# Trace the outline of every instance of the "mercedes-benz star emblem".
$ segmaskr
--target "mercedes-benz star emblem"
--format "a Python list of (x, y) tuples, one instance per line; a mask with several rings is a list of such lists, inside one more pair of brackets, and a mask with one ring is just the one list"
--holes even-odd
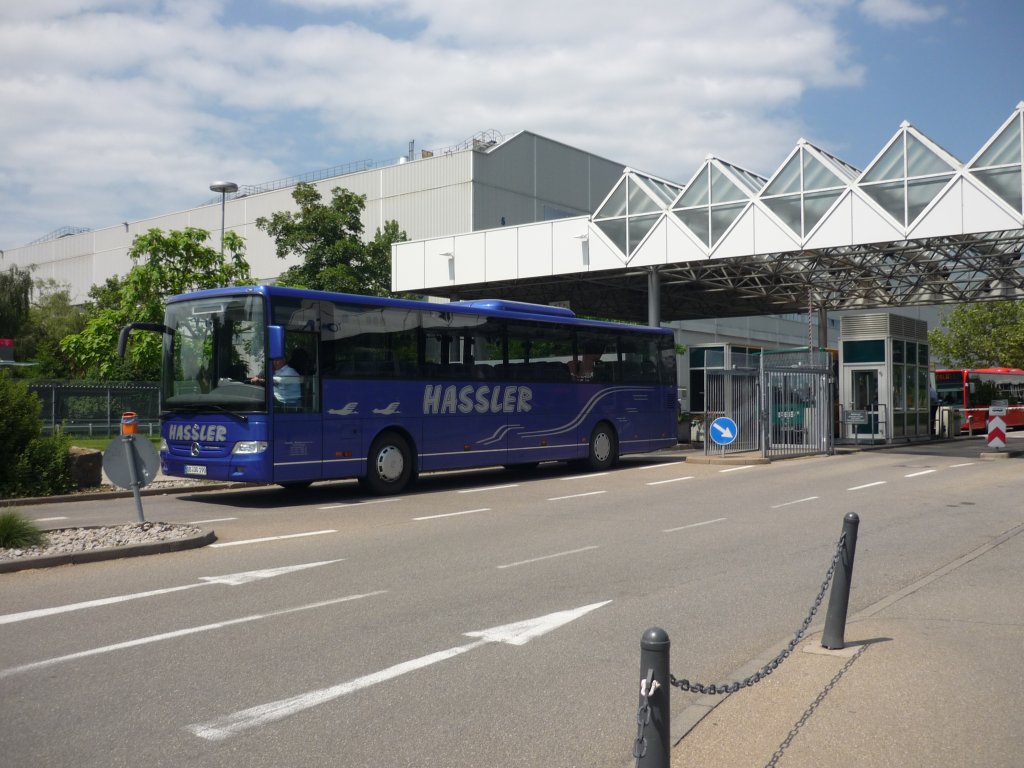
[(200, 453), (200, 446), (198, 442), (194, 442), (191, 446), (190, 452), (193, 457), (198, 457)]

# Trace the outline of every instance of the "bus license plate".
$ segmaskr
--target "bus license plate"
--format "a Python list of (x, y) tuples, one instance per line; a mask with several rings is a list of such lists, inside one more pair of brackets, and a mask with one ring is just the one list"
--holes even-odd
[(185, 474), (188, 475), (205, 476), (207, 473), (207, 467), (200, 465), (185, 465)]

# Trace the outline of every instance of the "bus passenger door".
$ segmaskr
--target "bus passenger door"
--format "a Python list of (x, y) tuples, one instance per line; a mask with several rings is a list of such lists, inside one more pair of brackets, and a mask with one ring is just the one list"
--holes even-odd
[(287, 333), (285, 342), (286, 356), (283, 361), (272, 361), (271, 397), (273, 412), (273, 434), (272, 445), (275, 482), (282, 483), (308, 482), (322, 479), (323, 443), (320, 383), (317, 367), (317, 354), (316, 335), (309, 333)]

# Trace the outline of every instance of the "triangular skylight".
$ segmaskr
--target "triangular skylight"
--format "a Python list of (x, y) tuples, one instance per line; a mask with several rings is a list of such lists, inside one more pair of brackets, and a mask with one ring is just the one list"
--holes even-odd
[(1017, 212), (1024, 212), (1024, 179), (1021, 174), (1024, 166), (1024, 111), (1019, 108), (1008, 122), (989, 143), (971, 165), (971, 173), (1008, 204)]
[(647, 213), (660, 212), (663, 210), (663, 206), (653, 199), (645, 189), (633, 179), (628, 179), (628, 214), (631, 215)]
[(864, 173), (858, 185), (860, 189), (903, 226), (910, 226), (942, 191), (953, 177), (958, 168), (953, 157), (914, 129), (905, 122), (901, 129), (883, 152)]
[(805, 236), (814, 228), (846, 188), (848, 182), (837, 174), (831, 162), (828, 166), (802, 141), (774, 177), (765, 187), (760, 197), (762, 203), (799, 236)]
[(624, 176), (608, 196), (605, 202), (595, 214), (593, 218), (607, 218), (611, 217), (624, 216), (627, 211), (627, 180)]
[(688, 208), (703, 205), (707, 205), (709, 201), (709, 190), (710, 186), (708, 181), (710, 172), (709, 165), (705, 164), (687, 187), (685, 191), (674, 207), (679, 208)]
[(1017, 114), (1011, 122), (993, 139), (989, 145), (972, 164), (970, 168), (990, 167), (1002, 165), (1017, 164), (1022, 163), (1022, 120), (1024, 116)]

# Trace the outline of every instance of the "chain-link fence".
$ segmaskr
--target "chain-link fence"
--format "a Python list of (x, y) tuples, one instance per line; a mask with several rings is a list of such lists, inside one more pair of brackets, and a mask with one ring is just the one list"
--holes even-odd
[(59, 426), (65, 433), (101, 437), (119, 434), (122, 413), (130, 411), (138, 413), (139, 434), (155, 435), (159, 433), (160, 389), (158, 382), (104, 382), (100, 383), (57, 381), (42, 381), (29, 384), (29, 391), (35, 393), (42, 402), (41, 415), (44, 434), (51, 434)]

